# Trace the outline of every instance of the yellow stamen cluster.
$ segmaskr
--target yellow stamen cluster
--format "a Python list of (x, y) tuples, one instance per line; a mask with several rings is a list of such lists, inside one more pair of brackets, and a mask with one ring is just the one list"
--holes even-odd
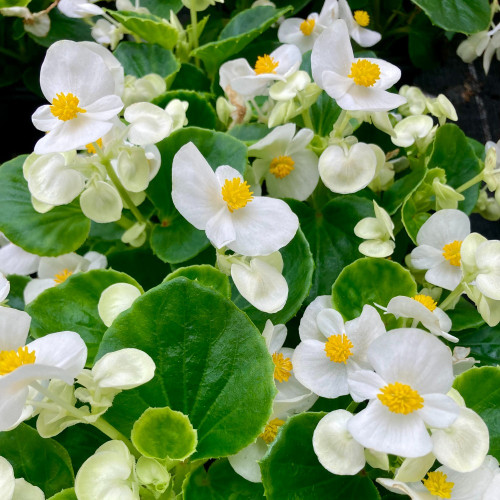
[(57, 273), (54, 277), (54, 282), (58, 285), (66, 281), (73, 273), (74, 272), (67, 270), (69, 269), (64, 269), (61, 273)]
[(378, 398), (391, 412), (406, 415), (423, 407), (424, 400), (417, 391), (413, 389), (408, 385), (397, 382), (387, 385), (380, 390), (381, 394), (376, 395)]
[(290, 358), (285, 358), (282, 353), (272, 353), (272, 359), (275, 366), (274, 371), (274, 378), (279, 382), (287, 381), (290, 377), (293, 366)]
[(327, 357), (329, 357), (331, 361), (338, 363), (342, 363), (346, 364), (347, 360), (352, 354), (351, 349), (353, 348), (353, 344), (345, 334), (337, 334), (329, 337), (324, 349), (326, 353)]
[(443, 252), (442, 254), (449, 263), (454, 266), (459, 267), (461, 263), (461, 256), (460, 252), (462, 243), (462, 241), (455, 240), (451, 243), (447, 244), (443, 247)]
[(57, 96), (52, 100), (52, 104), (50, 108), (51, 113), (60, 120), (67, 121), (76, 118), (78, 113), (86, 113), (86, 110), (78, 107), (79, 99), (71, 93), (65, 94), (61, 92), (55, 95)]
[(223, 199), (227, 204), (228, 208), (231, 213), (235, 210), (245, 207), (247, 204), (253, 200), (252, 192), (250, 191), (250, 187), (246, 181), (242, 182), (238, 176), (230, 180), (226, 179), (221, 191)]
[[(96, 154), (96, 150), (94, 144), (92, 143), (90, 143), (85, 146), (89, 154)], [(102, 138), (100, 138), (96, 141), (95, 141), (99, 147), (100, 148), (102, 149), (103, 143)]]
[(365, 11), (361, 10), (356, 10), (354, 13), (354, 18), (357, 23), (361, 26), (364, 27), (368, 26), (370, 22), (370, 18), (369, 14)]
[(315, 20), (313, 19), (305, 19), (300, 25), (300, 29), (304, 36), (310, 36), (312, 33), (314, 29), (315, 25)]
[(447, 499), (451, 498), (454, 483), (447, 481), (447, 475), (439, 471), (429, 472), (426, 479), (423, 480), (423, 484), (431, 494), (443, 499)]
[(266, 74), (270, 73), (272, 74), (276, 74), (276, 69), (279, 65), (279, 62), (276, 61), (269, 55), (266, 54), (258, 57), (254, 68), (256, 75), (262, 74)]
[(18, 368), (23, 365), (35, 363), (36, 357), (35, 352), (29, 352), (27, 346), (23, 347), (19, 347), (17, 350), (3, 351), (0, 352), (0, 375), (4, 375), (8, 374), (12, 372)]
[(285, 423), (282, 419), (275, 418), (267, 423), (265, 427), (264, 432), (259, 436), (268, 444), (272, 443), (276, 437), (278, 431), (280, 426), (281, 426)]
[(270, 173), (274, 175), (277, 178), (282, 179), (290, 174), (291, 171), (294, 170), (294, 166), (295, 162), (290, 156), (280, 156), (273, 159), (270, 164)]
[(357, 61), (352, 63), (351, 67), (351, 71), (348, 77), (353, 79), (356, 85), (367, 87), (373, 86), (380, 78), (381, 73), (380, 68), (377, 64), (371, 62), (365, 59), (361, 59)]
[(436, 309), (437, 305), (437, 302), (435, 301), (429, 296), (421, 294), (418, 294), (411, 298), (414, 300), (422, 304), (423, 305), (432, 312)]

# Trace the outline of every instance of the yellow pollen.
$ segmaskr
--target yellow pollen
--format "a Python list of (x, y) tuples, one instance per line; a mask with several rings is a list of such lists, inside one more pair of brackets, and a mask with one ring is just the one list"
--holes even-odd
[(269, 73), (276, 74), (275, 69), (279, 66), (279, 62), (276, 61), (270, 56), (266, 54), (258, 57), (254, 68), (256, 75), (263, 74), (267, 74)]
[(403, 414), (408, 414), (423, 407), (424, 400), (417, 391), (413, 389), (408, 385), (397, 382), (393, 384), (389, 384), (380, 390), (381, 394), (377, 395), (378, 399), (394, 413)]
[(447, 244), (443, 247), (443, 252), (442, 254), (449, 263), (454, 266), (459, 267), (461, 263), (461, 255), (460, 253), (462, 242), (456, 240), (451, 243)]
[(373, 86), (380, 78), (380, 67), (376, 64), (369, 61), (365, 59), (362, 59), (352, 63), (351, 68), (351, 73), (347, 76), (353, 79), (356, 85), (367, 87)]
[(226, 179), (221, 191), (223, 199), (227, 204), (228, 208), (231, 213), (235, 210), (245, 207), (247, 204), (253, 200), (252, 192), (250, 191), (250, 187), (246, 181), (242, 182), (238, 176), (230, 180)]
[(54, 278), (54, 282), (58, 285), (66, 281), (73, 273), (74, 272), (67, 270), (69, 269), (65, 269), (60, 273), (56, 274)]
[(285, 423), (283, 420), (276, 418), (267, 423), (265, 427), (264, 432), (259, 436), (268, 444), (272, 443), (276, 437), (279, 427)]
[[(94, 144), (92, 143), (90, 143), (85, 146), (89, 154), (96, 154), (96, 150)], [(103, 143), (102, 138), (100, 138), (96, 141), (95, 141), (99, 147), (100, 148), (102, 149)]]
[(414, 300), (422, 304), (428, 309), (432, 312), (436, 309), (437, 305), (437, 302), (435, 301), (429, 296), (421, 294), (418, 294), (411, 298)]
[(280, 156), (273, 159), (270, 164), (270, 173), (274, 175), (277, 178), (282, 179), (288, 175), (289, 175), (292, 170), (294, 170), (294, 166), (295, 162), (291, 157), (287, 156)]
[(292, 362), (291, 362), (290, 358), (285, 358), (282, 353), (275, 353), (272, 355), (272, 359), (275, 366), (274, 371), (274, 378), (279, 382), (288, 381), (291, 375), (291, 371), (293, 368)]
[(342, 363), (346, 364), (347, 360), (352, 354), (351, 349), (353, 348), (353, 344), (345, 334), (337, 334), (329, 337), (324, 349), (326, 353), (327, 357), (329, 357), (331, 361), (338, 363)]
[(35, 363), (36, 357), (34, 352), (28, 352), (28, 347), (26, 346), (24, 347), (19, 347), (17, 351), (13, 350), (5, 351), (0, 351), (0, 375), (4, 375), (8, 374), (12, 372), (18, 368), (23, 365)]
[(300, 25), (300, 29), (304, 36), (310, 36), (312, 33), (314, 29), (315, 25), (315, 20), (313, 19), (305, 19)]
[(60, 120), (67, 121), (76, 118), (78, 113), (86, 113), (86, 110), (78, 107), (79, 99), (71, 93), (65, 94), (61, 92), (55, 95), (58, 96), (52, 100), (52, 104), (50, 108), (51, 113)]
[(354, 18), (357, 23), (361, 26), (364, 27), (368, 26), (370, 22), (370, 18), (369, 14), (365, 11), (361, 10), (356, 10), (354, 13)]
[(439, 471), (429, 472), (426, 479), (423, 480), (423, 484), (431, 494), (443, 499), (447, 499), (451, 498), (451, 496), (454, 484), (453, 482), (446, 481), (447, 475)]

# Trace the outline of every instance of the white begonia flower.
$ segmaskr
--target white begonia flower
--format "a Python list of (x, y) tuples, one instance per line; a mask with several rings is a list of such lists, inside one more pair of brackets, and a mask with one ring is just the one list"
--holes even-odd
[(489, 326), (493, 327), (500, 323), (500, 301), (491, 299), (483, 295), (476, 286), (469, 284), (464, 286), (465, 292), (470, 299), (475, 303), (478, 311), (483, 319)]
[[(358, 318), (344, 323), (341, 315), (330, 306), (323, 308), (325, 301), (324, 297), (320, 296), (309, 305), (299, 326), (299, 333), (301, 341), (295, 350), (292, 360), (297, 380), (318, 395), (327, 398), (335, 398), (349, 393), (348, 380), (349, 371), (371, 368), (367, 356), (367, 350), (371, 342), (385, 333), (385, 327), (376, 309), (369, 305), (365, 305), (361, 314)], [(311, 320), (310, 316), (315, 316), (315, 324)]]
[(419, 481), (424, 478), (433, 465), (436, 459), (432, 452), (421, 457), (411, 458), (405, 458), (399, 468), (395, 472), (394, 478), (396, 481), (407, 482), (414, 482)]
[(172, 197), (174, 204), (184, 218), (198, 229), (205, 230), (208, 238), (215, 247), (219, 249), (225, 246), (237, 253), (247, 256), (259, 256), (268, 255), (288, 244), (295, 235), (299, 225), (297, 217), (284, 201), (272, 198), (252, 196), (249, 186), (238, 171), (227, 165), (220, 166), (214, 171), (194, 144), (190, 142), (182, 147), (174, 156), (172, 170)]
[(2, 494), (2, 500), (45, 500), (45, 496), (41, 489), (27, 482), (25, 479), (21, 478), (16, 479), (14, 476), (14, 471), (12, 466), (5, 458), (0, 456), (0, 490)]
[(51, 45), (47, 51), (40, 73), (40, 83), (43, 94), (52, 104), (39, 107), (33, 115), (32, 120), (36, 128), (48, 133), (38, 141), (35, 147), (35, 153), (40, 154), (65, 151), (78, 148), (97, 140), (107, 133), (113, 126), (111, 120), (119, 113), (123, 106), (121, 99), (115, 92), (115, 78), (102, 56), (82, 43), (63, 40)]
[(485, 50), (490, 40), (490, 37), (487, 31), (480, 31), (482, 32), (475, 33), (468, 37), (460, 43), (457, 49), (457, 55), (466, 63), (470, 63), (482, 54)]
[(97, 252), (88, 252), (83, 257), (75, 253), (71, 253), (55, 257), (41, 257), (38, 266), (38, 277), (30, 281), (26, 286), (24, 290), (24, 301), (27, 304), (35, 300), (38, 295), (47, 289), (58, 285), (64, 282), (73, 274), (79, 272), (95, 269), (101, 269), (107, 267), (107, 260), (105, 256)]
[(134, 301), (141, 295), (141, 291), (136, 286), (126, 283), (116, 283), (106, 288), (101, 294), (98, 304), (98, 312), (101, 319), (107, 327), (111, 326), (115, 318), (122, 312), (130, 308)]
[(445, 429), (453, 424), (459, 413), (459, 406), (446, 394), (451, 387), (453, 379), (451, 350), (433, 335), (414, 328), (403, 328), (394, 330), (377, 338), (368, 346), (367, 357), (374, 371), (364, 370), (357, 370), (350, 373), (348, 378), (349, 390), (355, 401), (369, 400), (367, 407), (352, 418), (348, 424), (348, 430), (357, 441), (364, 446), (378, 451), (406, 457), (424, 456), (432, 450), (433, 444), (426, 426), (434, 428)]
[(354, 232), (357, 237), (367, 240), (360, 244), (358, 248), (361, 254), (371, 257), (378, 257), (382, 258), (387, 257), (393, 253), (395, 246), (393, 230), (394, 224), (389, 214), (373, 200), (375, 217), (368, 217), (359, 221), (354, 228)]
[(461, 259), (461, 248), (463, 240), (470, 234), (470, 221), (468, 216), (459, 210), (445, 209), (434, 213), (422, 226), (417, 235), (417, 246), (411, 253), (411, 262), (413, 267), (417, 269), (427, 269), (425, 279), (430, 283), (448, 290), (454, 290), (462, 280)]
[(307, 72), (298, 70), (284, 81), (278, 81), (269, 87), (269, 95), (273, 100), (287, 102), (292, 99), (293, 99), (311, 83), (311, 78)]
[(377, 157), (371, 145), (363, 143), (356, 143), (349, 148), (345, 142), (341, 145), (333, 145), (326, 148), (320, 157), (318, 166), (320, 176), (324, 184), (333, 192), (341, 194), (347, 194), (354, 193), (366, 187), (373, 179), (376, 173), (377, 165)]
[(93, 4), (99, 0), (60, 0), (57, 6), (60, 11), (66, 16), (72, 18), (82, 18), (91, 17), (103, 14), (104, 11), (98, 6)]
[(500, 206), (494, 197), (489, 197), (485, 187), (480, 191), (478, 200), (474, 208), (473, 212), (478, 213), (485, 219), (489, 221), (498, 221), (500, 218)]
[(84, 215), (95, 222), (102, 223), (114, 222), (120, 219), (122, 214), (123, 205), (123, 201), (121, 197), (113, 184), (105, 181), (96, 179), (91, 181), (85, 190), (80, 196), (80, 206)]
[(490, 191), (496, 191), (500, 186), (500, 140), (496, 143), (489, 141), (486, 143), (485, 148), (486, 153), (485, 162), (483, 173), (483, 179)]
[(119, 154), (115, 165), (115, 170), (121, 182), (127, 191), (138, 193), (145, 190), (148, 187), (150, 179), (150, 165), (144, 149), (140, 147), (135, 147), (131, 148), (124, 148)]
[(398, 122), (394, 127), (395, 137), (391, 137), (391, 141), (397, 146), (402, 147), (410, 147), (421, 139), (425, 139), (430, 134), (434, 124), (432, 118), (426, 115), (412, 115), (414, 116), (409, 116)]
[(135, 472), (135, 459), (122, 441), (114, 440), (105, 443), (96, 450), (95, 454), (88, 458), (81, 466), (75, 478), (75, 494), (79, 500), (113, 500), (117, 499), (124, 500), (140, 500), (139, 485)]
[(403, 85), (399, 90), (399, 94), (405, 98), (407, 102), (398, 108), (398, 112), (404, 116), (413, 115), (421, 115), (425, 114), (427, 106), (427, 99), (426, 97), (420, 88), (415, 86)]
[(166, 90), (166, 82), (163, 77), (155, 73), (151, 73), (141, 78), (138, 78), (132, 75), (126, 75), (124, 82), (124, 91), (122, 95), (122, 99), (126, 107), (138, 102), (150, 101), (164, 93)]
[(120, 240), (124, 243), (129, 244), (133, 247), (141, 247), (145, 243), (147, 236), (147, 224), (138, 222), (134, 224), (123, 233)]
[(0, 305), (3, 303), (9, 294), (10, 290), (10, 283), (0, 271)]
[[(105, 45), (109, 45), (111, 50), (115, 50), (119, 42), (123, 39), (124, 33), (121, 28), (116, 26), (105, 19), (98, 19), (94, 25), (91, 30), (91, 34), (95, 41), (101, 44)], [(122, 98), (126, 106), (124, 95)]]
[(258, 57), (257, 61), (254, 68), (250, 66), (246, 59), (241, 58), (226, 62), (221, 65), (219, 72), (219, 79), (221, 88), (228, 94), (228, 88), (247, 98), (252, 98), (259, 95), (267, 95), (269, 84), (277, 80), (284, 81), (298, 69), (302, 61), (302, 57), (299, 49), (295, 45), (285, 44), (272, 52)]
[[(406, 102), (405, 98), (397, 94), (390, 93), (386, 91), (400, 79), (401, 71), (395, 66), (381, 59), (367, 58), (354, 58), (353, 52), (350, 42), (346, 24), (342, 19), (336, 21), (319, 36), (312, 51), (311, 62), (312, 74), (315, 82), (333, 98), (342, 109), (347, 110), (376, 111), (387, 111), (398, 107)], [(336, 47), (335, 52), (330, 49)]]
[(458, 117), (455, 108), (449, 99), (443, 94), (439, 94), (437, 98), (433, 99), (428, 99), (426, 105), (431, 114), (438, 118), (440, 125), (443, 125), (447, 119), (453, 121), (457, 121)]
[(444, 338), (452, 342), (458, 342), (458, 338), (448, 333), (452, 326), (451, 320), (447, 314), (437, 306), (437, 302), (431, 297), (425, 294), (420, 293), (412, 297), (400, 296), (395, 297), (390, 300), (387, 306), (387, 313), (394, 315), (397, 318), (410, 318), (414, 319), (414, 327), (420, 323), (433, 334)]
[(407, 483), (386, 478), (377, 478), (377, 482), (393, 493), (407, 495), (413, 500), (436, 500), (440, 499), (461, 500), (498, 500), (498, 486), (500, 482), (500, 472), (497, 459), (489, 455), (480, 467), (471, 472), (462, 473), (443, 465), (434, 471), (428, 473), (426, 478), (421, 481)]
[(389, 113), (386, 111), (366, 112), (362, 111), (350, 111), (349, 116), (355, 119), (360, 122), (365, 122), (373, 125), (380, 130), (388, 134), (388, 135), (395, 136), (394, 128), (389, 117)]
[(381, 38), (381, 34), (372, 30), (366, 29), (370, 22), (370, 18), (367, 12), (359, 10), (355, 11), (354, 17), (346, 0), (338, 0), (339, 16), (346, 23), (349, 34), (361, 47), (369, 47), (375, 45)]
[(32, 13), (30, 11), (27, 7), (8, 7), (0, 9), (0, 14), (6, 17), (18, 17), (23, 19), (23, 26), (26, 31), (38, 37), (45, 37), (50, 30), (51, 24), (50, 18), (47, 12), (43, 11)]
[(174, 99), (168, 103), (165, 109), (170, 115), (173, 121), (173, 131), (180, 129), (188, 124), (188, 120), (186, 116), (186, 112), (190, 104), (186, 101), (182, 101), (178, 99)]
[(291, 123), (277, 127), (266, 136), (251, 146), (248, 151), (249, 155), (259, 158), (252, 163), (257, 179), (265, 179), (268, 192), (271, 196), (284, 198), (288, 197), (303, 201), (311, 195), (319, 181), (318, 158), (314, 153), (306, 148), (313, 138), (315, 133), (308, 129), (302, 129), (296, 133), (296, 125)]
[(12, 274), (25, 275), (30, 275), (37, 271), (40, 258), (38, 255), (28, 253), (26, 251), (10, 242), (1, 232), (0, 235), (0, 272), (6, 275)]
[(131, 105), (125, 109), (124, 117), (130, 124), (128, 135), (128, 139), (133, 143), (139, 145), (143, 145), (157, 143), (166, 137), (172, 132), (173, 126), (173, 120), (169, 113), (165, 110), (151, 103), (145, 102), (139, 102)]
[(456, 346), (453, 350), (453, 372), (455, 377), (466, 371), (474, 366), (479, 361), (472, 357), (468, 357), (472, 349), (460, 346)]

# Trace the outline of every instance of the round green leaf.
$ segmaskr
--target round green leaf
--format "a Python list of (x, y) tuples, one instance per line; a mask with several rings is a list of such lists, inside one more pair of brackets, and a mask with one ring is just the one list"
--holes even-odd
[(182, 63), (180, 69), (177, 73), (170, 89), (171, 90), (192, 90), (204, 92), (209, 92), (211, 84), (210, 80), (201, 69), (189, 63)]
[(202, 265), (195, 265), (187, 267), (182, 267), (169, 274), (165, 279), (165, 281), (170, 281), (181, 276), (198, 282), (203, 286), (210, 287), (214, 289), (225, 297), (231, 300), (231, 288), (228, 276), (227, 276), (212, 266), (204, 264)]
[(22, 172), (22, 166), (27, 156), (20, 156), (0, 166), (0, 229), (10, 241), (31, 253), (48, 256), (55, 256), (71, 252), (79, 248), (84, 242), (90, 230), (90, 221), (81, 212), (78, 201), (64, 206), (56, 207), (44, 214), (37, 213), (32, 206), (30, 193)]
[(303, 413), (289, 419), (280, 430), (276, 440), (264, 458), (261, 462), (262, 477), (266, 498), (272, 500), (320, 499), (343, 500), (378, 500), (380, 497), (372, 481), (366, 476), (359, 475), (349, 476), (343, 476), (335, 475), (326, 470), (319, 462), (313, 449), (312, 442), (313, 433), (317, 425), (325, 413)]
[(139, 297), (129, 310), (120, 315), (106, 333), (101, 344), (98, 358), (108, 352), (127, 347), (139, 348), (150, 355), (156, 364), (155, 377), (150, 383), (133, 390), (125, 391), (116, 397), (112, 407), (105, 416), (125, 434), (129, 433), (134, 421), (149, 407), (168, 407), (186, 414), (198, 434), (198, 447), (192, 459), (226, 456), (235, 453), (255, 440), (269, 418), (275, 391), (273, 379), (274, 367), (261, 335), (245, 314), (238, 310), (234, 304), (212, 289), (204, 287), (193, 281), (181, 277), (162, 284)]
[(32, 318), (31, 325), (31, 335), (35, 338), (40, 338), (50, 333), (68, 330), (77, 332), (86, 343), (88, 350), (87, 364), (92, 365), (101, 340), (107, 328), (100, 318), (97, 307), (102, 291), (111, 285), (117, 283), (128, 283), (138, 287), (142, 292), (142, 287), (132, 278), (125, 274), (112, 270), (93, 270), (83, 273), (78, 273), (68, 278), (65, 282), (44, 291), (32, 302), (25, 309)]

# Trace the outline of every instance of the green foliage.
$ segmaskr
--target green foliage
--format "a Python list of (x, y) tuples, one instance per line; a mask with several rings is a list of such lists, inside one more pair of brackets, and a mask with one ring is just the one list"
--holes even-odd
[(227, 276), (212, 266), (208, 265), (195, 265), (187, 267), (182, 267), (177, 269), (166, 277), (164, 281), (170, 281), (182, 276), (195, 281), (206, 287), (210, 287), (214, 289), (225, 297), (231, 300), (231, 288), (228, 276)]

